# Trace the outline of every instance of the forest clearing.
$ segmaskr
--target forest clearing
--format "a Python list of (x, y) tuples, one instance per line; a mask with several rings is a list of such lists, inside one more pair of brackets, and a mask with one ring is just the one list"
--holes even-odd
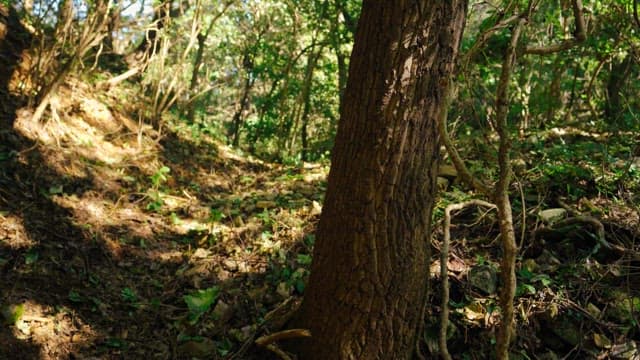
[(637, 0), (486, 1), (224, 0), (0, 0), (0, 359), (431, 359), (640, 359), (640, 24)]

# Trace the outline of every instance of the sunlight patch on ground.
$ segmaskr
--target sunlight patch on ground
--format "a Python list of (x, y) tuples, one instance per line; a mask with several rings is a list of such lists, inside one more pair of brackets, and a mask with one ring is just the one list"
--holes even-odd
[(82, 319), (69, 312), (64, 308), (55, 309), (51, 306), (47, 305), (43, 305), (33, 300), (28, 300), (18, 305), (25, 311), (16, 322), (13, 327), (12, 331), (15, 338), (32, 342), (39, 345), (41, 353), (41, 359), (49, 359), (51, 355), (68, 353), (71, 343), (71, 347), (81, 347), (91, 343), (97, 337), (91, 326), (83, 323)]
[(4, 247), (16, 250), (22, 248), (29, 248), (37, 244), (28, 234), (24, 226), (21, 218), (12, 214), (4, 214), (0, 213), (0, 244)]
[(105, 226), (113, 224), (112, 218), (109, 214), (109, 204), (104, 200), (92, 196), (88, 197), (79, 197), (75, 195), (68, 196), (54, 196), (51, 201), (74, 212), (74, 220), (87, 224), (98, 226)]

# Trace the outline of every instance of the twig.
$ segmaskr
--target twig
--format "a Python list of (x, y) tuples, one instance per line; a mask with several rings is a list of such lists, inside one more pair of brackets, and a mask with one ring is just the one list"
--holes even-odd
[(264, 348), (269, 350), (280, 357), (283, 360), (291, 360), (290, 356), (276, 345), (275, 342), (279, 340), (292, 339), (303, 337), (311, 337), (311, 331), (304, 329), (290, 329), (277, 332), (269, 335), (265, 335), (260, 337), (255, 341), (256, 345)]
[(440, 268), (442, 287), (442, 297), (440, 323), (439, 345), (441, 357), (445, 360), (452, 360), (448, 351), (447, 342), (448, 316), (449, 288), (447, 263), (448, 265), (450, 236), (451, 214), (452, 211), (459, 210), (472, 205), (488, 207), (494, 209), (496, 208), (496, 205), (479, 199), (475, 199), (464, 202), (449, 205), (445, 208), (444, 225), (444, 235), (441, 249)]
[(450, 81), (447, 94), (446, 95), (445, 104), (438, 120), (438, 126), (442, 142), (445, 146), (454, 166), (456, 169), (462, 181), (468, 186), (477, 191), (486, 195), (490, 194), (490, 189), (488, 185), (479, 180), (471, 174), (454, 145), (448, 133), (447, 126), (447, 121), (448, 109), (454, 96), (455, 90), (454, 84)]
[(263, 347), (267, 347), (267, 346), (276, 342), (276, 341), (295, 338), (306, 337), (311, 337), (311, 332), (306, 329), (288, 329), (271, 334), (262, 336), (255, 340), (256, 345)]

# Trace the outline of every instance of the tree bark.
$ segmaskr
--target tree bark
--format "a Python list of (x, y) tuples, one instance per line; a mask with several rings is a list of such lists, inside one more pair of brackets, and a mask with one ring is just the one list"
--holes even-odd
[(234, 114), (229, 135), (231, 143), (234, 147), (238, 147), (240, 142), (240, 130), (244, 121), (244, 113), (248, 105), (249, 96), (252, 88), (255, 82), (255, 78), (252, 74), (254, 66), (253, 57), (254, 54), (249, 54), (249, 49), (245, 49), (245, 53), (243, 59), (243, 66), (246, 73), (245, 76), (245, 80), (240, 101)]
[(355, 41), (344, 104), (336, 138), (323, 213), (317, 231), (311, 276), (301, 310), (300, 322), (313, 334), (309, 340), (301, 340), (301, 359), (408, 359), (413, 351), (427, 289), (432, 208), (437, 188), (435, 183), (439, 150), (438, 116), (445, 110), (446, 96), (465, 22), (467, 0), (438, 1), (426, 0), (364, 1)]
[(321, 54), (323, 47), (320, 47), (320, 49), (311, 53), (308, 60), (302, 97), (303, 104), (303, 112), (301, 116), (301, 120), (302, 124), (301, 129), (301, 161), (309, 161), (309, 118), (311, 110), (311, 89), (313, 85), (313, 74)]
[(609, 122), (616, 131), (620, 130), (623, 111), (622, 102), (623, 96), (622, 96), (625, 85), (630, 75), (633, 64), (633, 57), (630, 53), (622, 61), (613, 63), (606, 87), (606, 100), (604, 109), (604, 113)]

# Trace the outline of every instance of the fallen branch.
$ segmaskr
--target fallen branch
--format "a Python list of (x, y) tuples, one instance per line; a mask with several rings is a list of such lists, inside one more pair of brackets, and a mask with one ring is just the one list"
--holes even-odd
[(255, 340), (255, 344), (259, 346), (263, 347), (271, 351), (278, 356), (283, 360), (291, 360), (292, 358), (275, 344), (277, 341), (281, 340), (304, 337), (311, 337), (311, 332), (306, 329), (290, 329), (263, 336)]
[(99, 84), (98, 83), (98, 88), (104, 89), (104, 88), (108, 89), (137, 74), (141, 71), (141, 67), (133, 67), (125, 72)]
[(311, 332), (306, 329), (289, 329), (285, 330), (271, 334), (262, 336), (255, 340), (256, 345), (263, 347), (267, 347), (267, 346), (280, 340), (304, 337), (311, 337)]

